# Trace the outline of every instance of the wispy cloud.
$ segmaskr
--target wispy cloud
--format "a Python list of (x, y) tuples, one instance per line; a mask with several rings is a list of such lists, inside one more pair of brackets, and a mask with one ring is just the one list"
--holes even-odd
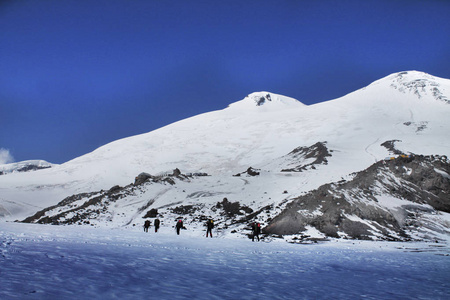
[(13, 157), (8, 149), (0, 148), (0, 164), (6, 164), (14, 162), (14, 158)]

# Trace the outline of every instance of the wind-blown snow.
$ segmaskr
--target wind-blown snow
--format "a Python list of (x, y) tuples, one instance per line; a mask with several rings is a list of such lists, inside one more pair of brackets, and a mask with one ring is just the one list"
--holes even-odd
[(0, 299), (7, 299), (341, 299), (447, 299), (450, 295), (450, 265), (448, 261), (449, 249), (439, 244), (434, 244), (339, 241), (324, 244), (308, 245), (298, 245), (274, 242), (270, 243), (252, 242), (247, 239), (233, 239), (207, 238), (194, 232), (182, 231), (179, 237), (171, 227), (163, 227), (159, 233), (144, 233), (140, 227), (126, 230), (98, 229), (70, 226), (55, 226), (0, 223)]

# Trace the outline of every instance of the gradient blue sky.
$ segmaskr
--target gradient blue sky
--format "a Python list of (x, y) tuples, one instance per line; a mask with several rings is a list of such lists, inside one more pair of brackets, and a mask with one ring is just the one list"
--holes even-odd
[(92, 151), (98, 147), (114, 140), (150, 131), (171, 123), (200, 113), (221, 109), (255, 91), (268, 91), (296, 98), (307, 105), (343, 96), (391, 73), (408, 70), (417, 70), (450, 79), (450, 1), (379, 0), (333, 1), (198, 1), (78, 0), (74, 1), (54, 0), (4, 1), (0, 3), (0, 146), (4, 160), (42, 159), (55, 163), (61, 163)]

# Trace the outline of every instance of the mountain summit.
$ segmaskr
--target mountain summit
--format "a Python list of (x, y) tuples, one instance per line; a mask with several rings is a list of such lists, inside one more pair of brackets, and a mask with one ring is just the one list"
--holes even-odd
[(448, 96), (450, 92), (450, 80), (436, 77), (426, 73), (417, 71), (406, 71), (393, 74), (390, 75), (369, 85), (369, 87), (387, 86), (404, 94), (415, 95), (418, 99), (430, 98), (450, 104), (450, 99)]
[(229, 106), (229, 108), (236, 109), (252, 109), (260, 111), (269, 111), (286, 109), (293, 108), (297, 108), (305, 105), (296, 99), (280, 95), (268, 92), (256, 92), (249, 95), (242, 100), (234, 103)]

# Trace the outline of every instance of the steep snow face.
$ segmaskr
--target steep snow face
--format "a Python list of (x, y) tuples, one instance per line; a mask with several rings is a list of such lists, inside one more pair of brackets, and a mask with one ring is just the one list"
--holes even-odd
[[(61, 165), (34, 173), (15, 173), (0, 177), (0, 205), (13, 216), (21, 213), (21, 217), (26, 217), (39, 210), (54, 204), (73, 194), (110, 189), (114, 185), (128, 185), (142, 171), (153, 175), (171, 171), (178, 167), (183, 173), (202, 172), (215, 176), (216, 180), (212, 180), (200, 188), (211, 191), (221, 190), (226, 187), (235, 198), (248, 199), (243, 201), (255, 201), (252, 196), (263, 189), (269, 196), (261, 195), (259, 205), (266, 205), (270, 201), (278, 203), (288, 196), (279, 196), (284, 189), (294, 197), (326, 183), (339, 180), (351, 173), (362, 170), (389, 155), (389, 151), (380, 145), (386, 141), (397, 140), (396, 148), (405, 153), (450, 155), (450, 142), (448, 130), (450, 126), (450, 105), (442, 99), (450, 98), (449, 80), (432, 77), (415, 72), (406, 72), (391, 75), (355, 92), (335, 100), (307, 106), (294, 99), (266, 92), (254, 93), (222, 110), (203, 114), (177, 122), (148, 133), (119, 140), (101, 147), (92, 152)], [(297, 164), (287, 155), (296, 149), (306, 149), (320, 142), (325, 144), (331, 156), (326, 157), (328, 163), (306, 168), (306, 172), (293, 172), (304, 169), (302, 165), (311, 164), (306, 155), (296, 158), (304, 160)], [(261, 169), (261, 179), (241, 187), (235, 182), (244, 182), (231, 176), (244, 171), (249, 167)], [(417, 84), (420, 96), (403, 85), (421, 78), (427, 82), (423, 89)], [(186, 197), (181, 194), (177, 194), (178, 202)], [(280, 172), (284, 169), (292, 169), (291, 172)], [(437, 88), (439, 92), (433, 93), (433, 88)], [(210, 200), (216, 202), (222, 198)]]

